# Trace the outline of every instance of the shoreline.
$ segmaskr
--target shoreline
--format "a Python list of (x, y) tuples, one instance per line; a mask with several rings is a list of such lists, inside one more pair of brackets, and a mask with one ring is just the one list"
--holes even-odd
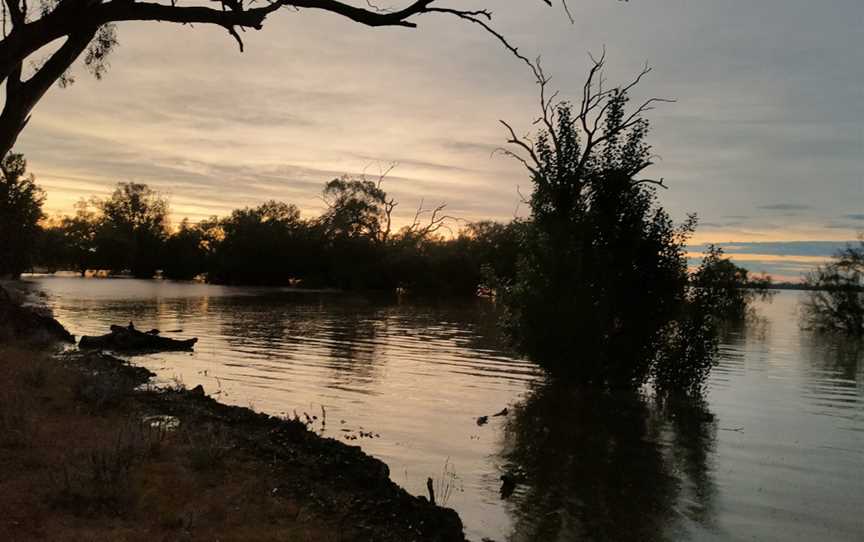
[[(59, 352), (55, 342), (32, 344), (14, 336), (0, 346), (0, 506), (7, 511), (0, 520), (0, 539), (80, 540), (85, 539), (138, 540), (188, 540), (192, 538), (230, 540), (411, 541), (460, 542), (466, 540), (458, 513), (407, 492), (390, 479), (388, 466), (357, 447), (314, 433), (302, 420), (274, 417), (248, 408), (223, 404), (205, 394), (201, 386), (188, 390), (183, 387), (155, 388), (151, 371), (109, 354), (71, 349)], [(40, 340), (40, 329), (31, 330)]]

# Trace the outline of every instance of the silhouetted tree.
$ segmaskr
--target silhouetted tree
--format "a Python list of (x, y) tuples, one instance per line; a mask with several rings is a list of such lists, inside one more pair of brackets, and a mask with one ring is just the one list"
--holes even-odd
[(98, 202), (98, 206), (101, 212), (100, 225), (97, 235), (96, 243), (98, 252), (106, 267), (114, 271), (130, 270), (135, 277), (148, 278), (154, 275), (159, 266), (160, 253), (167, 233), (169, 207), (166, 200), (146, 185), (135, 183), (118, 183), (118, 187), (110, 197)]
[(39, 231), (39, 221), (43, 218), (42, 207), (45, 197), (44, 192), (35, 183), (33, 175), (26, 175), (26, 162), (23, 155), (9, 153), (0, 163), (0, 220), (0, 277), (4, 276), (16, 278), (31, 265), (31, 260), (34, 255), (36, 241)]
[[(294, 205), (271, 201), (257, 207), (236, 210), (226, 218), (212, 217), (193, 225), (185, 219), (173, 233), (167, 234), (161, 211), (167, 212), (167, 204), (145, 186), (121, 187), (111, 198), (82, 200), (76, 206), (76, 214), (52, 221), (43, 232), (43, 237), (63, 247), (40, 249), (39, 264), (50, 269), (68, 269), (84, 273), (88, 269), (105, 269), (117, 272), (131, 268), (138, 238), (161, 239), (148, 254), (152, 257), (139, 276), (160, 268), (165, 278), (190, 279), (202, 274), (211, 283), (278, 285), (393, 291), (397, 289), (419, 293), (454, 296), (474, 296), (490, 276), (512, 278), (525, 224), (517, 220), (507, 225), (488, 222), (469, 224), (454, 237), (440, 235), (439, 231), (449, 230), (450, 217), (442, 213), (445, 205), (427, 208), (421, 200), (412, 221), (393, 233), (390, 214), (398, 204), (381, 186), (383, 175), (376, 181), (345, 177), (326, 184), (328, 208), (319, 218), (303, 220)], [(139, 229), (154, 235), (135, 235)]]
[(171, 234), (165, 241), (161, 263), (163, 274), (166, 278), (185, 280), (192, 279), (206, 271), (206, 254), (204, 244), (204, 231), (190, 224), (189, 220), (184, 218), (177, 231)]
[(365, 240), (382, 243), (388, 241), (391, 226), (390, 213), (396, 204), (381, 187), (383, 176), (376, 182), (364, 178), (356, 179), (345, 175), (326, 183), (322, 197), (328, 208), (320, 219), (326, 230), (328, 237), (336, 239)]
[(472, 246), (471, 250), (476, 256), (481, 267), (482, 281), (486, 287), (496, 289), (501, 284), (511, 284), (515, 277), (517, 264), (521, 251), (522, 241), (529, 224), (521, 220), (514, 220), (506, 224), (487, 220), (467, 224), (459, 236), (470, 238)]
[(34, 255), (32, 261), (34, 268), (38, 267), (45, 271), (52, 273), (62, 269), (66, 269), (69, 261), (69, 246), (67, 245), (61, 221), (56, 220), (48, 220), (41, 223), (36, 238), (34, 250)]
[(446, 205), (442, 204), (432, 208), (426, 208), (422, 199), (411, 222), (393, 235), (392, 211), (400, 204), (383, 189), (383, 181), (392, 166), (373, 181), (363, 176), (358, 178), (346, 176), (331, 181), (325, 185), (322, 197), (328, 207), (318, 222), (322, 227), (327, 240), (328, 265), (327, 274), (329, 284), (346, 289), (372, 289), (391, 290), (398, 287), (405, 288), (424, 289), (431, 284), (429, 277), (431, 263), (428, 250), (436, 243), (432, 239), (453, 218), (442, 213)]
[[(260, 3), (249, 0), (217, 0), (215, 4), (181, 5), (174, 1), (163, 3), (134, 0), (42, 0), (38, 2), (23, 0), (4, 0), (2, 15), (2, 38), (0, 42), (0, 82), (6, 82), (6, 98), (0, 118), (0, 157), (10, 151), (27, 122), (34, 107), (53, 84), (67, 85), (75, 80), (68, 70), (83, 53), (85, 66), (98, 79), (104, 75), (108, 66), (106, 59), (118, 43), (116, 23), (131, 21), (155, 21), (182, 24), (190, 28), (200, 24), (222, 27), (244, 48), (238, 30), (261, 29), (267, 16), (280, 9), (293, 10), (305, 8), (327, 11), (370, 27), (388, 26), (415, 27), (417, 16), (427, 14), (444, 14), (477, 24), (503, 43), (510, 51), (519, 56), (515, 48), (490, 26), (491, 12), (483, 8), (466, 10), (438, 6), (437, 0), (415, 0), (399, 9), (381, 9), (372, 4), (360, 7), (335, 0), (276, 0)], [(39, 54), (55, 42), (59, 44), (28, 78), (23, 76), (24, 68), (34, 54)]]
[(93, 203), (83, 199), (76, 203), (76, 212), (74, 216), (62, 218), (60, 227), (62, 231), (67, 249), (65, 255), (67, 268), (78, 271), (83, 277), (87, 270), (98, 267), (97, 236), (100, 229), (100, 222), (97, 211), (93, 209)]
[(293, 280), (307, 275), (311, 267), (321, 260), (321, 255), (312, 252), (321, 246), (313, 242), (310, 225), (300, 219), (300, 213), (296, 206), (271, 200), (257, 207), (237, 210), (220, 222), (221, 238), (216, 242), (210, 262), (208, 281), (228, 283), (274, 285), (287, 285)]
[(655, 188), (664, 187), (663, 181), (636, 177), (652, 163), (649, 145), (645, 142), (649, 123), (641, 116), (658, 99), (652, 99), (628, 112), (628, 93), (650, 70), (646, 67), (632, 83), (623, 87), (603, 88), (603, 58), (598, 59), (591, 68), (579, 103), (555, 102), (556, 94), (547, 97), (547, 79), (538, 65), (535, 69), (541, 96), (540, 131), (534, 140), (519, 138), (505, 122), (517, 151), (504, 151), (520, 160), (530, 173), (534, 189), (530, 197), (531, 223), (522, 245), (523, 255), (512, 283), (503, 296), (510, 313), (509, 327), (518, 345), (554, 373), (601, 386), (632, 388), (641, 385), (649, 376), (667, 324), (678, 316), (685, 301), (688, 276), (685, 243), (696, 224), (694, 216), (678, 227), (657, 203)]
[(701, 266), (693, 275), (692, 282), (695, 287), (710, 290), (707, 294), (714, 300), (715, 305), (714, 310), (717, 315), (725, 318), (740, 319), (745, 317), (752, 302), (759, 298), (766, 299), (772, 294), (768, 289), (771, 283), (771, 278), (767, 276), (750, 277), (748, 270), (736, 265), (729, 259), (723, 257), (723, 249), (712, 244), (707, 247)]
[(857, 336), (864, 335), (864, 236), (861, 237), (857, 245), (850, 244), (835, 254), (832, 261), (818, 267), (806, 276), (805, 283), (812, 288), (803, 304), (803, 317), (806, 326), (822, 331), (836, 331)]

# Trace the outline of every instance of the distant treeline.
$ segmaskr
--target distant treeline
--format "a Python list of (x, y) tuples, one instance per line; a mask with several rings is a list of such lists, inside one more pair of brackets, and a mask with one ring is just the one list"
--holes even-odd
[(168, 201), (144, 184), (120, 183), (110, 197), (81, 200), (74, 215), (44, 220), (36, 239), (32, 267), (51, 272), (63, 270), (80, 272), (99, 270), (114, 274), (127, 273), (140, 278), (162, 277), (174, 279), (203, 278), (212, 283), (259, 285), (294, 285), (313, 288), (361, 289), (426, 291), (456, 295), (474, 295), (485, 276), (512, 277), (518, 254), (519, 234), (525, 223), (516, 220), (507, 224), (488, 221), (461, 224), (458, 230), (451, 229), (459, 222), (443, 214), (443, 206), (427, 209), (419, 208), (411, 224), (395, 230), (392, 224), (392, 212), (398, 203), (383, 190), (381, 179), (375, 181), (345, 177), (328, 182), (322, 193), (328, 209), (318, 217), (304, 218), (295, 205), (273, 201), (195, 223), (185, 220), (170, 228)]

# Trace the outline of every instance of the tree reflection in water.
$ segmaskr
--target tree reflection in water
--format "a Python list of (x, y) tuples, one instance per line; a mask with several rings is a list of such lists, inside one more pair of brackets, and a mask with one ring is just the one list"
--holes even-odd
[(635, 394), (600, 393), (561, 384), (543, 383), (513, 409), (505, 426), (501, 469), (520, 480), (516, 490), (509, 498), (515, 520), (511, 541), (548, 540), (632, 540), (655, 541), (677, 539), (686, 521), (711, 524), (715, 489), (710, 465), (717, 429), (714, 418), (704, 406), (668, 401), (664, 404)]

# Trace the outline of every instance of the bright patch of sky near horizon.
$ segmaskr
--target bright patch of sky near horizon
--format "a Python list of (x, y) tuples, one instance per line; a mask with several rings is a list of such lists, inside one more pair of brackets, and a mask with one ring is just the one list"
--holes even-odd
[[(193, 220), (274, 199), (295, 203), (310, 217), (323, 209), (318, 196), (323, 183), (343, 173), (377, 172), (378, 164), (398, 162), (385, 187), (400, 200), (401, 220), (408, 220), (422, 197), (428, 205), (447, 201), (449, 213), (466, 219), (510, 219), (518, 209), (517, 185), (526, 193), (530, 183), (517, 162), (489, 154), (506, 139), (498, 119), (506, 119), (526, 134), (537, 111), (537, 90), (527, 69), (480, 29), (453, 18), (430, 16), (417, 18), (418, 29), (364, 27), (325, 12), (288, 12), (272, 14), (261, 32), (245, 32), (246, 52), (241, 54), (224, 29), (149, 23), (119, 24), (120, 45), (112, 55), (110, 73), (99, 83), (79, 68), (75, 86), (49, 91), (17, 145), (48, 194), (48, 212), (69, 212), (78, 197), (108, 194), (118, 181), (144, 182), (169, 196), (175, 221), (187, 215)], [(849, 240), (864, 228), (864, 30), (864, 9), (859, 0), (834, 0), (818, 4), (801, 0), (727, 1), (723, 2), (571, 0), (572, 26), (559, 5), (549, 8), (538, 0), (506, 0), (494, 5), (494, 25), (528, 56), (543, 55), (543, 65), (564, 97), (576, 98), (588, 67), (587, 52), (607, 48), (609, 82), (625, 82), (647, 61), (655, 68), (633, 97), (669, 96), (679, 100), (651, 112), (653, 149), (663, 158), (646, 173), (665, 179), (670, 189), (661, 193), (662, 202), (677, 219), (696, 211), (702, 222), (693, 243), (722, 242)]]

